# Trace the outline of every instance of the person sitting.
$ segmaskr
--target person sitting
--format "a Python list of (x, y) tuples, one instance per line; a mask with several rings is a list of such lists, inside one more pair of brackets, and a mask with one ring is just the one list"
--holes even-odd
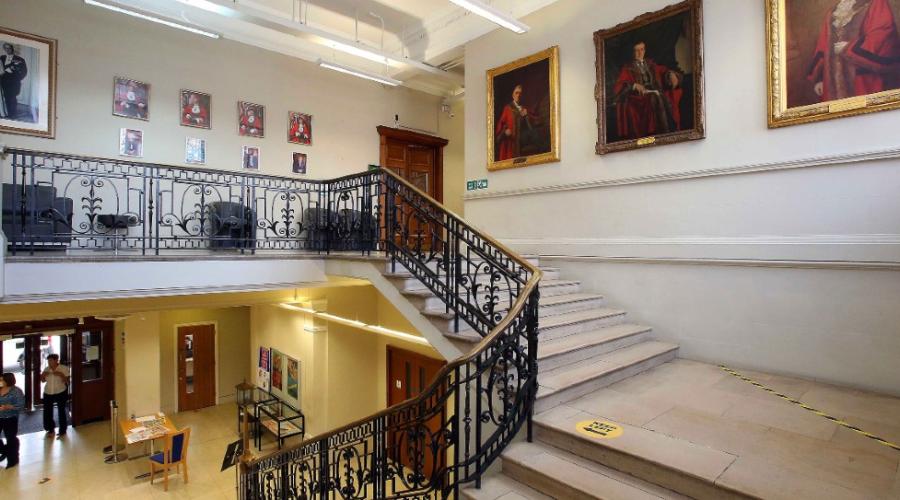
[(5, 444), (0, 440), (0, 461), (7, 460), (6, 469), (15, 467), (19, 462), (19, 450), (18, 427), (19, 413), (23, 410), (25, 401), (24, 393), (16, 385), (14, 373), (4, 373), (0, 382), (0, 432), (6, 440)]

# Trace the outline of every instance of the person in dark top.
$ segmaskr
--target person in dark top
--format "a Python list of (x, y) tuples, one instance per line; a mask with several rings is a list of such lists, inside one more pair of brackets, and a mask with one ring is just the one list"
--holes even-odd
[(0, 441), (0, 461), (7, 460), (6, 469), (14, 467), (19, 463), (19, 452), (18, 425), (19, 413), (23, 410), (25, 399), (23, 392), (15, 385), (16, 381), (13, 373), (4, 373), (0, 382), (0, 431), (7, 442)]
[(15, 49), (13, 45), (9, 43), (3, 43), (3, 51), (0, 55), (0, 90), (2, 90), (5, 112), (5, 117), (9, 119), (15, 119), (18, 115), (18, 96), (21, 90), (21, 84), (27, 74), (27, 66), (25, 60), (20, 56), (15, 54)]

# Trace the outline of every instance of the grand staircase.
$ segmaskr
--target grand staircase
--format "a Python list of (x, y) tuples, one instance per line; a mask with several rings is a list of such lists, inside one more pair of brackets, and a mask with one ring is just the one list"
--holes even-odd
[[(508, 446), (501, 455), (502, 472), (485, 477), (480, 488), (469, 487), (461, 492), (464, 498), (483, 500), (504, 499), (586, 498), (607, 499), (746, 498), (747, 496), (716, 483), (717, 476), (733, 457), (723, 453), (643, 429), (621, 424), (624, 431), (621, 439), (594, 439), (577, 432), (575, 422), (592, 418), (563, 404), (674, 359), (678, 351), (678, 345), (654, 340), (651, 327), (630, 322), (626, 311), (609, 306), (603, 296), (582, 290), (580, 282), (561, 279), (558, 269), (540, 266), (536, 256), (525, 257), (542, 270), (538, 356), (539, 370), (534, 422), (536, 439), (532, 442), (521, 440)], [(400, 268), (389, 264), (384, 274), (432, 323), (457, 344), (476, 343), (482, 339), (444, 308), (443, 302), (414, 277)]]

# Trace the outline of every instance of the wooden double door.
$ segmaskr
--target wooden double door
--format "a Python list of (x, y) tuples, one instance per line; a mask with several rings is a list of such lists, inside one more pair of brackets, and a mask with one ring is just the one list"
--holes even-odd
[[(414, 352), (394, 347), (387, 346), (387, 379), (388, 383), (387, 401), (389, 407), (420, 395), (434, 380), (438, 372), (446, 363)], [(412, 427), (394, 430), (388, 433), (389, 456), (411, 470), (420, 466), (423, 474), (427, 476), (443, 463), (444, 457), (442, 453), (435, 457), (431, 449), (432, 440), (443, 440), (441, 428), (446, 417), (444, 410), (428, 419), (425, 426), (428, 430)]]
[[(388, 168), (427, 195), (439, 202), (443, 202), (443, 148), (449, 143), (446, 139), (401, 129), (379, 126), (378, 131), (380, 138), (380, 163), (383, 168)], [(397, 212), (394, 216), (399, 218), (404, 231), (406, 241), (402, 242), (403, 237), (398, 237), (397, 243), (426, 250), (432, 247), (432, 232), (435, 228), (411, 210), (407, 208)], [(396, 202), (403, 207), (407, 205), (399, 198)]]

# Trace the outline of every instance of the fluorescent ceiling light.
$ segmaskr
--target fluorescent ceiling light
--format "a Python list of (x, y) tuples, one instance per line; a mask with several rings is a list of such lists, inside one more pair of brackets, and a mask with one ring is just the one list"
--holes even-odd
[(494, 8), (478, 0), (449, 0), (453, 3), (471, 12), (495, 23), (516, 33), (524, 33), (530, 29), (528, 26), (509, 15), (505, 14)]
[(392, 78), (358, 70), (345, 66), (320, 60), (319, 59), (318, 64), (321, 67), (348, 74), (362, 78), (378, 82), (386, 85), (395, 86), (401, 85), (403, 82)]
[(330, 39), (325, 39), (324, 45), (343, 52), (360, 57), (382, 64), (387, 64), (391, 61), (386, 56), (382, 55), (358, 45), (353, 45)]
[(122, 8), (112, 5), (103, 3), (93, 0), (83, 0), (86, 4), (107, 9), (116, 12), (128, 15), (137, 18), (161, 24), (170, 27), (186, 31), (211, 38), (216, 39), (221, 38), (218, 34), (206, 31), (186, 25), (170, 21), (160, 18), (148, 15), (135, 11)]
[[(309, 313), (313, 316), (322, 318), (326, 320), (391, 337), (401, 339), (405, 341), (426, 345), (431, 345), (426, 338), (387, 328), (377, 325), (370, 325), (360, 321), (341, 317), (329, 313), (317, 311), (291, 303), (281, 303), (280, 306), (285, 309)], [(319, 330), (315, 327), (304, 326), (304, 330), (314, 333)]]

